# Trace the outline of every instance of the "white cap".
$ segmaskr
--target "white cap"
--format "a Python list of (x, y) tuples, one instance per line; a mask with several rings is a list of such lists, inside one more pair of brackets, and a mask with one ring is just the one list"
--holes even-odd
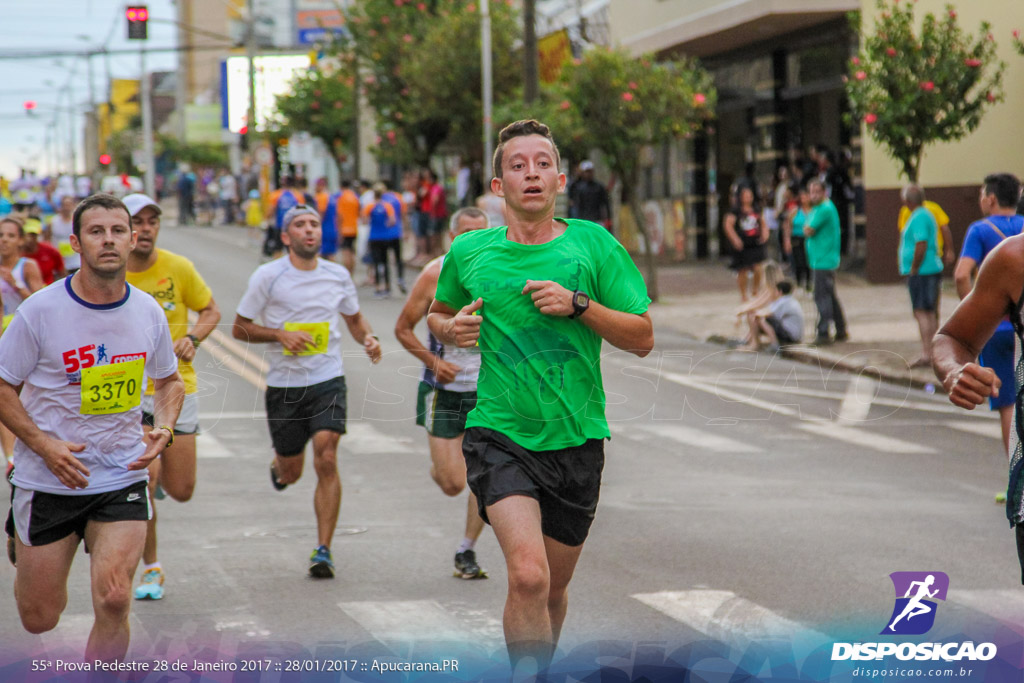
[(588, 160), (583, 160), (579, 165), (579, 170), (582, 172), (594, 169), (594, 165), (592, 161)]
[(122, 200), (132, 217), (136, 216), (141, 210), (149, 206), (153, 207), (159, 216), (162, 212), (160, 206), (149, 196), (142, 193), (135, 193), (125, 196)]

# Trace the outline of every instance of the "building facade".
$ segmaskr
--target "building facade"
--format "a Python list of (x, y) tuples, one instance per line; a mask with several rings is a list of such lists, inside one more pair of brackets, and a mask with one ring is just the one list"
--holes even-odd
[[(1024, 109), (1024, 59), (1013, 47), (1013, 30), (1024, 29), (1024, 4), (1015, 0), (963, 0), (954, 3), (960, 25), (974, 36), (983, 20), (991, 23), (999, 58), (1008, 65), (1003, 77), (1005, 100), (988, 110), (978, 128), (963, 140), (926, 147), (919, 176), (927, 198), (938, 202), (948, 214), (955, 243), (959, 249), (968, 225), (980, 217), (978, 202), (979, 188), (985, 176), (995, 172), (1008, 172), (1024, 177), (1024, 140), (1020, 134), (1021, 113)], [(897, 279), (896, 254), (898, 239), (895, 217), (900, 207), (899, 191), (905, 180), (899, 177), (897, 164), (865, 133), (863, 149), (863, 160), (868, 248), (867, 276), (873, 281), (883, 282)], [(948, 0), (919, 0), (914, 8), (918, 18), (930, 12), (940, 16), (945, 13)], [(873, 0), (862, 0), (865, 25), (877, 11)]]
[[(844, 121), (846, 106), (842, 78), (857, 41), (846, 14), (861, 7), (859, 0), (611, 0), (610, 14), (613, 42), (638, 55), (651, 52), (660, 58), (697, 57), (713, 75), (719, 98), (715, 119), (707, 134), (654, 151), (647, 165), (646, 198), (670, 203), (660, 211), (672, 219), (663, 221), (666, 244), (700, 259), (720, 253), (722, 219), (732, 200), (731, 190), (739, 178), (751, 177), (768, 188), (778, 165), (800, 163), (809, 147), (822, 146), (857, 163), (857, 136)], [(852, 202), (848, 224), (851, 237), (854, 229)]]

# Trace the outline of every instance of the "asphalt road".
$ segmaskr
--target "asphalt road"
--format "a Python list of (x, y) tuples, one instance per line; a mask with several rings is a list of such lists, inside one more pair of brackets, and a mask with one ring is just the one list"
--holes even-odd
[[(643, 361), (607, 347), (604, 367), (612, 432), (597, 519), (577, 570), (561, 645), (567, 649), (605, 639), (680, 644), (711, 637), (738, 644), (765, 637), (875, 638), (893, 610), (892, 571), (942, 571), (950, 576), (950, 594), (942, 612), (942, 632), (952, 633), (976, 623), (1012, 623), (1024, 634), (1024, 603), (1011, 533), (993, 494), (1006, 484), (997, 423), (987, 411), (967, 414), (941, 397), (762, 355), (750, 355), (687, 341), (656, 329), (657, 350)], [(198, 357), (201, 397), (199, 484), (191, 503), (160, 502), (160, 554), (167, 576), (165, 599), (132, 605), (133, 657), (289, 653), (328, 645), (399, 654), (423, 642), (446, 642), (499, 654), (506, 576), (500, 550), (487, 529), (476, 550), (491, 579), (465, 582), (451, 577), (452, 557), (462, 531), (465, 498), (447, 499), (429, 478), (425, 434), (413, 423), (418, 365), (398, 344), (391, 331), (402, 299), (376, 300), (362, 287), (363, 307), (385, 348), (384, 361), (373, 367), (351, 338), (345, 344), (350, 433), (341, 440), (342, 510), (334, 551), (339, 576), (331, 582), (307, 578), (306, 563), (315, 539), (312, 466), (299, 483), (279, 493), (271, 489), (266, 470), (271, 454), (260, 389), (262, 352), (228, 340), (236, 303), (259, 259), (256, 244), (242, 229), (167, 228), (159, 245), (191, 257), (210, 285), (224, 314), (220, 333), (203, 345)], [(11, 590), (0, 590), (0, 665), (14, 654), (79, 654), (92, 619), (88, 588), (88, 558), (80, 552), (69, 580), (72, 592), (61, 625), (48, 635), (31, 636), (20, 628)], [(0, 585), (12, 585), (14, 569), (1, 563)]]

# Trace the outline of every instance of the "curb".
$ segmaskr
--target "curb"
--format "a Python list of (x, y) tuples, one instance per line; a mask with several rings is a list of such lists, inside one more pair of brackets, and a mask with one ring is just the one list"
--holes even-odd
[[(922, 389), (935, 393), (946, 394), (945, 389), (936, 378), (925, 379), (906, 372), (892, 371), (869, 363), (847, 360), (852, 354), (841, 355), (822, 351), (816, 347), (805, 345), (796, 345), (781, 348), (778, 353), (785, 358), (806, 364), (830, 368), (867, 376), (890, 383)], [(701, 339), (689, 333), (679, 332), (684, 336), (715, 345), (728, 346), (728, 338), (716, 334)]]

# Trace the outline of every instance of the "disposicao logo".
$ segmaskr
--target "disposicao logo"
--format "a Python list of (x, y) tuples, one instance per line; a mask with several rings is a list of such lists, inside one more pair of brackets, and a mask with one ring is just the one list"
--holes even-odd
[(920, 635), (929, 631), (934, 624), (937, 606), (936, 600), (945, 601), (949, 586), (949, 578), (944, 572), (893, 572), (890, 577), (894, 585), (896, 596), (894, 608), (887, 625), (880, 634)]
[[(886, 626), (879, 635), (921, 635), (927, 633), (934, 625), (939, 600), (946, 601), (950, 578), (944, 572), (932, 571), (928, 572), (895, 572), (890, 575), (895, 591), (895, 604)], [(880, 660), (888, 656), (895, 656), (898, 660), (989, 661), (997, 655), (996, 644), (966, 642), (901, 642), (834, 643), (831, 660), (835, 661), (842, 660)]]

